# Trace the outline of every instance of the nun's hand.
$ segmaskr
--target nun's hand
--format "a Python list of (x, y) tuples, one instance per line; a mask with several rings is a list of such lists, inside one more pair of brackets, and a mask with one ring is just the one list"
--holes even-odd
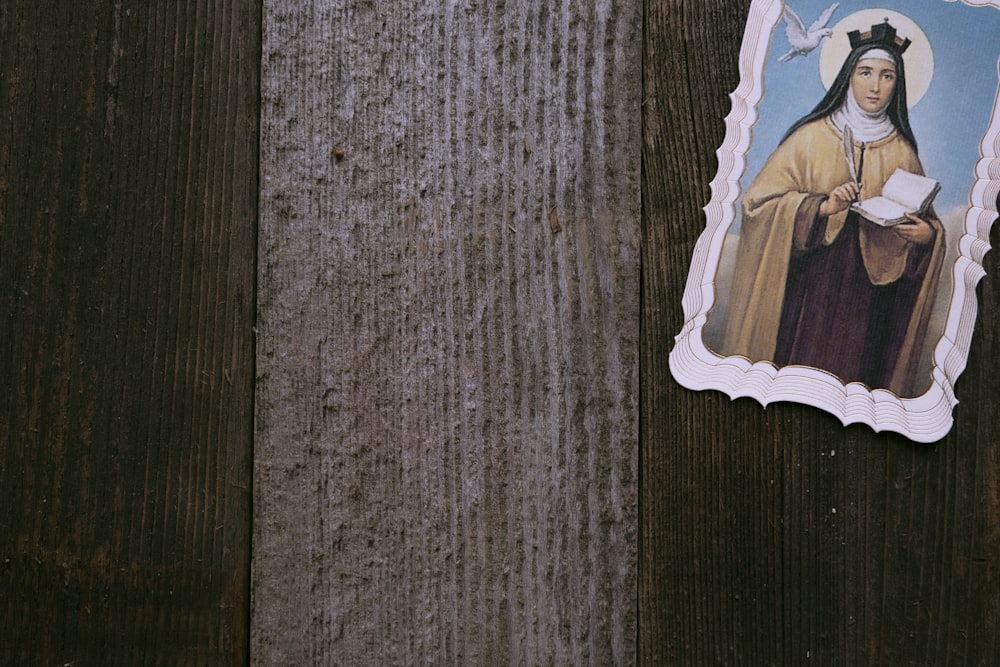
[(826, 217), (842, 212), (848, 209), (853, 202), (856, 201), (860, 193), (861, 187), (859, 183), (853, 181), (849, 181), (837, 187), (829, 194), (827, 199), (820, 205), (819, 214)]
[(935, 231), (929, 222), (912, 214), (906, 214), (908, 221), (896, 225), (892, 227), (893, 231), (901, 237), (910, 242), (920, 245), (926, 245), (932, 242), (935, 236)]

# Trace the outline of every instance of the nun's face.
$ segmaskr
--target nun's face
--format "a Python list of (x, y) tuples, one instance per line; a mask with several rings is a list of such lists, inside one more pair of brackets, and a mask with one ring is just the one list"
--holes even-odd
[(851, 81), (851, 91), (860, 107), (868, 113), (876, 113), (885, 108), (890, 100), (895, 87), (897, 74), (895, 64), (888, 60), (872, 58), (860, 60), (855, 67)]

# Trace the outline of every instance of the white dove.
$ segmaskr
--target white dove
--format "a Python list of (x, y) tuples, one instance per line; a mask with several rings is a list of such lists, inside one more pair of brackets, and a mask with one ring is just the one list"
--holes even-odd
[(784, 16), (786, 23), (786, 35), (792, 49), (779, 58), (779, 62), (785, 62), (799, 55), (804, 56), (816, 48), (824, 37), (829, 37), (833, 32), (826, 26), (839, 3), (832, 3), (807, 29), (803, 21), (789, 6), (785, 5)]

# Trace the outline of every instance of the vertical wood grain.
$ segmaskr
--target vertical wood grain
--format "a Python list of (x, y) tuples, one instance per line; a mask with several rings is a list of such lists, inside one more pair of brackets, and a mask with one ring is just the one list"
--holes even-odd
[(0, 665), (246, 664), (248, 643), (250, 494), (257, 177), (259, 7), (253, 2), (126, 3), (106, 0), (79, 5), (40, 0), (4, 0), (0, 8), (0, 342)]
[(713, 152), (722, 142), (730, 92), (738, 85), (737, 53), (750, 3), (646, 1), (644, 26), (643, 287), (641, 354), (641, 495), (639, 605), (641, 663), (651, 665), (761, 664), (984, 665), (1000, 663), (1000, 438), (996, 426), (1000, 380), (998, 258), (991, 252), (985, 260), (987, 276), (979, 286), (980, 312), (968, 366), (956, 386), (959, 401), (952, 433), (938, 444), (917, 446), (894, 434), (876, 434), (860, 424), (844, 429), (834, 417), (802, 405), (776, 404), (764, 409), (748, 398), (732, 402), (719, 392), (694, 392), (681, 388), (670, 376), (666, 358), (683, 320), (681, 299), (694, 243), (706, 223), (702, 212), (717, 165)]
[(388, 3), (271, 0), (264, 11), (260, 288), (255, 482), (253, 656), (255, 664), (629, 664), (635, 661), (638, 394), (640, 7), (634, 2), (559, 3), (508, 2)]

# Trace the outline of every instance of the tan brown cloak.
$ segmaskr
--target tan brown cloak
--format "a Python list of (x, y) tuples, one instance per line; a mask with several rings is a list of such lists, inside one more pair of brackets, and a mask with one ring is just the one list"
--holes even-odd
[[(739, 245), (737, 252), (722, 353), (741, 355), (753, 361), (773, 360), (793, 247), (800, 249), (818, 221), (818, 206), (830, 191), (851, 179), (840, 132), (827, 117), (800, 127), (775, 150), (745, 193)], [(863, 221), (857, 231), (865, 270), (872, 285), (888, 285), (919, 265), (921, 285), (888, 388), (900, 396), (911, 396), (944, 254), (944, 232), (939, 219), (931, 212), (924, 214), (936, 231), (932, 249), (918, 248), (892, 231)], [(883, 185), (897, 167), (922, 175), (923, 170), (915, 150), (896, 132), (885, 138), (865, 145), (861, 198), (879, 196)], [(823, 244), (831, 244), (843, 230), (848, 213), (844, 211), (827, 219)], [(855, 144), (855, 159), (860, 153), (860, 143)], [(915, 263), (916, 252), (923, 258)]]

